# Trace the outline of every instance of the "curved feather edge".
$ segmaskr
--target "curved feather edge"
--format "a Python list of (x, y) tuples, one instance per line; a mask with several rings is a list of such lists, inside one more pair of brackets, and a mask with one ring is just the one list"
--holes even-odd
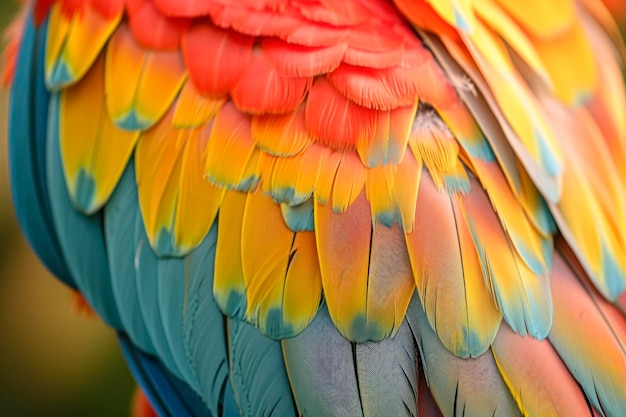
[(498, 416), (507, 417), (522, 415), (501, 376), (492, 354), (489, 350), (479, 357), (465, 359), (459, 358), (448, 351), (430, 326), (426, 315), (417, 295), (413, 295), (406, 317), (419, 348), (425, 377), (433, 396), (444, 416), (453, 416), (462, 415), (468, 417)]
[(296, 403), (301, 416), (306, 417), (320, 417), (341, 415), (357, 417), (364, 417), (357, 381), (357, 374), (354, 368), (353, 344), (343, 337), (332, 321), (327, 306), (323, 303), (315, 317), (306, 329), (296, 337), (282, 340), (282, 348), (287, 372)]
[(105, 237), (111, 275), (111, 283), (121, 320), (128, 337), (143, 351), (149, 354), (157, 354), (145, 322), (139, 303), (139, 295), (135, 280), (135, 265), (136, 241), (132, 232), (137, 228), (137, 223), (143, 226), (142, 217), (138, 215), (137, 198), (134, 169), (134, 160), (131, 160), (124, 172), (118, 184), (104, 210), (104, 221)]
[(323, 289), (329, 311), (337, 328), (348, 339), (357, 342), (381, 340), (396, 333), (402, 322), (409, 301), (415, 287), (403, 231), (396, 223), (391, 228), (373, 220), (369, 202), (366, 197), (366, 192), (362, 191), (345, 213), (337, 214), (330, 205), (315, 204), (314, 211), (317, 246), (322, 276)]
[(451, 353), (463, 358), (480, 356), (489, 348), (498, 330), (503, 315), (498, 311), (486, 285), (475, 246), (460, 209), (459, 196), (448, 194), (445, 190), (438, 191), (430, 175), (426, 172), (422, 177), (415, 212), (415, 231), (406, 235), (406, 240), (418, 294), (423, 305), (430, 324), (442, 342)]
[(183, 337), (188, 361), (197, 378), (201, 395), (210, 411), (217, 417), (226, 416), (239, 417), (239, 412), (233, 396), (232, 389), (228, 379), (228, 359), (227, 352), (226, 319), (221, 313), (213, 296), (215, 254), (218, 227), (216, 221), (202, 243), (184, 259), (185, 266), (183, 320)]
[(246, 320), (256, 325), (263, 334), (276, 339), (280, 339), (297, 335), (308, 325), (315, 315), (320, 304), (322, 285), (314, 232), (294, 232), (288, 228), (283, 219), (280, 208), (269, 196), (258, 194), (248, 194), (242, 221), (241, 246), (244, 277), (246, 285), (247, 305)]
[[(466, 83), (471, 80), (468, 88), (456, 88), (459, 94), (476, 120), (479, 126), (485, 133), (486, 138), (496, 154), (502, 153), (503, 148), (511, 146), (543, 196), (550, 202), (555, 202), (559, 200), (561, 192), (560, 177), (551, 174), (534, 160), (525, 148), (519, 144), (519, 139), (509, 140), (508, 144), (501, 141), (503, 135), (494, 130), (499, 124), (505, 139), (517, 138), (512, 128), (501, 113), (493, 110), (498, 108), (485, 82), (477, 70), (462, 62), (455, 59), (454, 51), (448, 51), (440, 39), (423, 31), (416, 31), (429, 47), (448, 75), (453, 81)], [(503, 172), (507, 170), (507, 166), (503, 166)]]
[(118, 331), (118, 337), (124, 357), (133, 375), (146, 395), (151, 405), (160, 417), (221, 417), (211, 414), (204, 406), (200, 398), (183, 382), (178, 380), (166, 371), (157, 359), (146, 354), (138, 349), (130, 340), (126, 334)]
[(516, 400), (519, 407), (528, 416), (554, 417), (563, 416), (578, 416), (587, 415), (593, 417), (593, 411), (586, 399), (580, 387), (547, 339), (540, 341), (534, 338), (521, 336), (513, 331), (506, 323), (502, 323), (492, 346), (492, 351), (501, 374)]
[(48, 117), (49, 96), (44, 83), (44, 67), (45, 33), (47, 29), (47, 21), (36, 29), (33, 24), (32, 13), (26, 19), (10, 96), (10, 104), (8, 138), (9, 173), (13, 205), (20, 225), (29, 244), (47, 268), (62, 281), (73, 289), (77, 287), (64, 259), (52, 219), (46, 179), (46, 129)]
[(352, 343), (342, 337), (332, 323), (325, 304), (320, 310), (314, 320), (300, 336), (282, 341), (284, 355), (291, 384), (301, 416), (318, 416), (345, 415), (371, 417), (386, 415), (401, 416), (417, 416), (417, 361), (412, 334), (404, 321), (395, 335), (379, 342)]
[(266, 337), (253, 325), (239, 320), (229, 318), (227, 322), (228, 336), (230, 383), (242, 417), (283, 417), (296, 416), (297, 412), (291, 391), (283, 359), (280, 342)]
[[(158, 259), (151, 248), (137, 203), (134, 207), (135, 212), (127, 215), (136, 217), (140, 221), (135, 221), (134, 230), (130, 231), (133, 237), (134, 281), (137, 290), (139, 308), (143, 316), (143, 320), (151, 339), (157, 355), (161, 360), (166, 368), (172, 372), (177, 373), (178, 366), (168, 341), (159, 310)], [(133, 191), (136, 196), (137, 190), (135, 183), (131, 181), (128, 185), (133, 186)]]
[(63, 171), (59, 143), (59, 93), (51, 95), (46, 157), (47, 161), (46, 169), (52, 216), (58, 235), (60, 246), (66, 257), (67, 265), (79, 288), (89, 303), (108, 324), (117, 329), (123, 328), (117, 308), (111, 284), (102, 220), (102, 211), (90, 216), (85, 216), (76, 210), (71, 202), (67, 188)]
[(417, 417), (417, 390), (418, 386), (417, 373), (417, 352), (411, 331), (406, 321), (403, 321), (395, 335), (378, 342), (369, 342), (354, 344), (353, 352), (359, 391), (365, 417), (373, 417), (387, 415), (410, 417)]
[(563, 259), (560, 254), (556, 255), (551, 279), (555, 313), (553, 327), (548, 337), (565, 364), (582, 387), (591, 404), (605, 416), (620, 416), (626, 408), (626, 351), (614, 327), (616, 325), (610, 322), (581, 283), (581, 279)]

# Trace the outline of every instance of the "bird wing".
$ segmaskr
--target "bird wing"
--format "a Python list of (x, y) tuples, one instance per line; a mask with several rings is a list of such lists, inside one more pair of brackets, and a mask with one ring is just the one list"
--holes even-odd
[(429, 0), (316, 0), (135, 0), (38, 0), (27, 6), (23, 27), (8, 50), (7, 78), (12, 77), (10, 128), (11, 185), (20, 224), (40, 259), (63, 281), (80, 291), (98, 314), (118, 332), (132, 368), (157, 410), (164, 415), (262, 416), (315, 415), (529, 415), (617, 415), (626, 408), (626, 295), (626, 187), (626, 101), (618, 54), (624, 48), (608, 11), (599, 1)]

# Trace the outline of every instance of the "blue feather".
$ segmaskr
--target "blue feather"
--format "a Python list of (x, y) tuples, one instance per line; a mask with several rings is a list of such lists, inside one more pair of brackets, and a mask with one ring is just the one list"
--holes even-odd
[(128, 233), (132, 235), (133, 244), (132, 249), (134, 278), (138, 299), (138, 305), (145, 325), (157, 355), (163, 362), (164, 366), (178, 377), (182, 377), (166, 334), (160, 311), (161, 307), (159, 303), (159, 259), (151, 248), (145, 230), (138, 203), (137, 190), (134, 175), (134, 165), (129, 167), (133, 174), (123, 185), (129, 189), (132, 194), (130, 198), (133, 202), (131, 210), (125, 215), (135, 218), (134, 229)]
[(188, 417), (213, 417), (214, 415), (207, 410), (202, 401), (184, 382), (178, 380), (166, 371), (156, 359), (142, 352), (122, 333), (118, 333), (120, 344), (126, 360), (132, 372), (152, 406), (159, 416)]
[(159, 258), (158, 263), (158, 276), (152, 278), (157, 280), (158, 286), (158, 301), (161, 320), (167, 340), (175, 362), (177, 366), (177, 370), (181, 377), (195, 389), (199, 390), (198, 381), (190, 366), (187, 353), (185, 349), (183, 335), (183, 310), (185, 291), (184, 280), (185, 282), (185, 268), (183, 259), (179, 258)]
[(239, 412), (235, 402), (228, 378), (228, 360), (226, 348), (225, 319), (214, 300), (213, 291), (214, 264), (217, 235), (217, 223), (216, 221), (202, 243), (185, 258), (185, 296), (183, 312), (183, 328), (186, 351), (191, 365), (197, 376), (201, 394), (210, 410), (216, 415), (232, 417), (239, 417)]
[(45, 32), (47, 28), (47, 22), (36, 29), (33, 25), (30, 15), (26, 21), (11, 93), (9, 121), (9, 146), (10, 181), (14, 207), (21, 227), (30, 245), (41, 260), (51, 272), (72, 288), (76, 286), (63, 257), (52, 219), (46, 181), (46, 129), (48, 114), (49, 95), (44, 84), (44, 68)]
[(238, 319), (228, 319), (230, 377), (234, 395), (243, 417), (285, 417), (298, 415), (294, 402), (286, 371), (280, 342), (266, 337), (253, 325)]
[(135, 275), (135, 263), (136, 241), (132, 232), (143, 223), (137, 207), (137, 195), (134, 170), (134, 161), (131, 160), (104, 210), (104, 217), (105, 233), (113, 291), (122, 322), (129, 337), (141, 350), (150, 354), (156, 354), (156, 350), (153, 344), (144, 319), (139, 303), (139, 298)]
[(311, 198), (300, 204), (295, 206), (291, 206), (287, 204), (283, 203), (280, 205), (283, 218), (288, 227), (294, 232), (307, 231), (314, 231), (313, 199)]
[(101, 211), (91, 216), (86, 216), (76, 210), (72, 204), (68, 193), (62, 164), (59, 141), (59, 93), (51, 95), (48, 129), (47, 150), (47, 171), (48, 189), (51, 205), (52, 216), (58, 235), (60, 245), (63, 252), (69, 269), (78, 287), (89, 303), (108, 324), (115, 328), (123, 328), (117, 308), (111, 285)]

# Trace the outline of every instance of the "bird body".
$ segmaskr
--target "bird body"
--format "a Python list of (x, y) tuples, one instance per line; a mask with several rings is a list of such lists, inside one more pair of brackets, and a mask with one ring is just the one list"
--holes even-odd
[(626, 407), (626, 97), (619, 63), (625, 47), (608, 9), (600, 1), (428, 0), (203, 0), (38, 0), (27, 5), (21, 29), (8, 48), (7, 75), (12, 77), (10, 128), (11, 185), (19, 221), (30, 243), (48, 269), (81, 294), (104, 321), (117, 330), (130, 368), (160, 416), (435, 416), (440, 415), (621, 416)]

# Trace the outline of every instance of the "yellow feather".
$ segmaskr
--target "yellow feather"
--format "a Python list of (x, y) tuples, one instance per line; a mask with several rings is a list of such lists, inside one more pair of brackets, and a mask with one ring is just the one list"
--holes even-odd
[(246, 288), (243, 271), (241, 238), (244, 212), (247, 194), (235, 191), (226, 191), (220, 210), (218, 220), (218, 237), (215, 256), (214, 283), (213, 291), (216, 302), (224, 313), (231, 316), (244, 316), (246, 301), (245, 296)]
[(389, 226), (391, 225), (398, 214), (396, 203), (394, 196), (395, 181), (397, 173), (397, 166), (389, 164), (384, 166), (381, 165), (374, 168), (367, 169), (365, 185), (366, 195), (371, 207), (372, 223), (380, 221)]
[(55, 3), (51, 11), (46, 52), (46, 81), (48, 86), (55, 89), (72, 84), (81, 78), (88, 70), (99, 55), (106, 42), (117, 27), (122, 17), (121, 11), (107, 19), (87, 4), (80, 13), (75, 13), (69, 22), (65, 14), (59, 10), (63, 7)]
[(252, 120), (252, 136), (259, 147), (271, 155), (291, 156), (302, 152), (312, 144), (313, 140), (305, 129), (304, 112), (303, 105), (300, 108), (288, 113), (277, 115), (272, 114), (260, 115), (255, 115)]
[(251, 136), (251, 120), (249, 116), (239, 112), (232, 103), (228, 102), (220, 110), (214, 120), (206, 151), (205, 173), (212, 183), (232, 189), (246, 191), (255, 187), (258, 183), (259, 178), (258, 171), (259, 155)]
[(107, 46), (106, 75), (106, 81), (107, 107), (111, 116), (117, 125), (128, 130), (146, 129), (158, 121), (169, 108), (176, 97), (187, 76), (180, 52), (148, 52), (143, 50), (137, 44), (127, 26), (122, 23)]
[(225, 98), (210, 98), (202, 96), (195, 88), (192, 82), (187, 81), (183, 87), (177, 100), (173, 120), (173, 126), (182, 128), (189, 127), (197, 127), (203, 125), (213, 118), (224, 104), (226, 100)]
[(208, 128), (191, 130), (186, 140), (185, 148), (183, 152), (176, 211), (175, 216), (174, 239), (175, 245), (180, 253), (186, 253), (200, 244), (213, 224), (224, 195), (224, 189), (210, 184), (204, 175), (204, 165), (203, 156), (208, 137)]
[(337, 328), (346, 338), (358, 342), (369, 340), (379, 340), (394, 334), (402, 322), (415, 286), (412, 276), (403, 233), (399, 226), (395, 225), (390, 228), (380, 224), (373, 225), (369, 203), (363, 191), (351, 206), (344, 213), (338, 214), (329, 206), (316, 203), (314, 211), (315, 226), (324, 293), (330, 314)]
[(450, 24), (464, 31), (471, 32), (474, 26), (475, 18), (472, 8), (472, 0), (428, 0), (428, 3), (436, 10), (438, 14)]
[(53, 72), (58, 62), (60, 56), (70, 28), (71, 21), (61, 10), (61, 6), (58, 4), (54, 4), (51, 9), (48, 20), (48, 28), (46, 40), (45, 67), (46, 79), (50, 79)]
[(88, 73), (79, 83), (62, 91), (60, 99), (60, 145), (66, 179), (71, 197), (75, 205), (88, 214), (95, 212), (105, 204), (118, 182), (135, 146), (140, 133), (122, 131), (113, 124), (106, 111), (103, 92), (104, 78), (104, 58), (102, 55)]
[(549, 1), (539, 0), (530, 0), (521, 2), (517, 0), (494, 0), (510, 13), (513, 18), (519, 22), (522, 27), (529, 32), (537, 36), (546, 37), (555, 35), (565, 30), (572, 25), (576, 17), (573, 0), (553, 0)]
[(345, 152), (342, 157), (337, 169), (336, 175), (334, 180), (332, 192), (332, 206), (335, 213), (342, 213), (356, 200), (365, 184), (366, 178), (366, 170), (355, 152)]
[[(536, 46), (528, 36), (519, 26), (497, 3), (492, 0), (473, 0), (477, 15), (493, 30), (499, 35), (517, 52), (527, 65), (536, 72), (547, 85), (552, 86), (552, 82), (536, 50)], [(489, 60), (492, 56), (490, 55), (485, 57)], [(480, 42), (480, 38), (475, 41)]]
[(418, 197), (415, 217), (416, 229), (411, 233), (406, 234), (406, 242), (417, 289), (431, 326), (449, 351), (460, 357), (476, 357), (485, 352), (493, 340), (502, 318), (486, 288), (481, 267), (470, 232), (461, 213), (457, 195), (450, 195), (444, 191), (438, 191), (431, 177), (427, 174), (423, 174)]
[[(597, 64), (587, 35), (584, 31), (581, 23), (577, 21), (571, 27), (555, 36), (548, 38), (537, 37), (533, 39), (533, 43), (554, 85), (556, 94), (559, 98), (567, 103), (576, 104), (585, 102), (597, 87), (598, 75)], [(576, 61), (576, 65), (571, 64)]]
[(163, 251), (168, 252), (167, 247), (171, 242), (171, 234), (173, 230), (178, 192), (179, 179), (182, 162), (182, 155), (186, 144), (187, 130), (171, 129), (171, 116), (164, 119), (154, 127), (143, 134), (137, 146), (135, 154), (135, 163), (140, 207), (149, 240), (153, 248), (159, 246), (162, 239)]
[(247, 295), (247, 319), (257, 324), (262, 332), (276, 338), (290, 337), (299, 334), (315, 316), (321, 299), (321, 280), (314, 232), (292, 232), (283, 221), (280, 207), (269, 198), (261, 193), (249, 193), (247, 199), (245, 209), (241, 239), (243, 268)]

